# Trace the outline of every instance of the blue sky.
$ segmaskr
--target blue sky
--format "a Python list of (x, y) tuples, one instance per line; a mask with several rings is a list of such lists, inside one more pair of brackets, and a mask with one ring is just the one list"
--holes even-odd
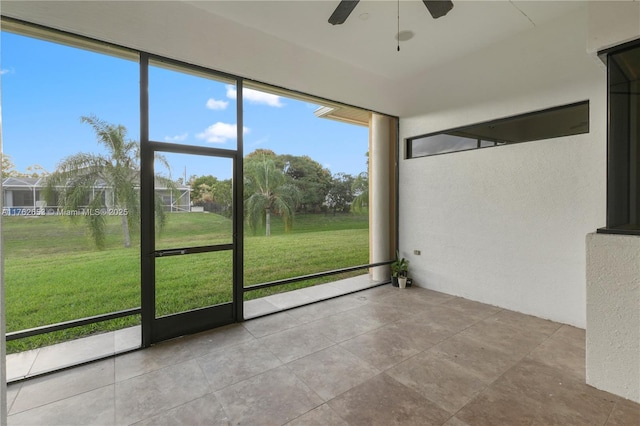
[[(51, 172), (65, 156), (80, 152), (101, 152), (90, 127), (79, 122), (82, 115), (94, 115), (108, 122), (126, 126), (130, 139), (139, 140), (139, 74), (138, 63), (3, 32), (1, 41), (2, 111), (3, 151), (9, 155), (19, 171), (24, 171), (29, 165), (38, 164)], [(314, 117), (313, 112), (318, 106), (245, 88), (244, 119), (244, 154), (259, 148), (270, 149), (279, 154), (308, 155), (333, 173), (343, 172), (355, 175), (366, 170), (366, 152), (368, 148), (368, 128)], [(154, 140), (228, 149), (236, 149), (236, 87), (228, 82), (213, 80), (153, 66), (149, 79), (150, 115), (150, 138)], [(185, 167), (187, 176), (213, 174), (221, 178), (231, 177), (229, 167), (218, 168), (218, 163), (207, 157), (169, 156), (173, 177), (184, 175)]]

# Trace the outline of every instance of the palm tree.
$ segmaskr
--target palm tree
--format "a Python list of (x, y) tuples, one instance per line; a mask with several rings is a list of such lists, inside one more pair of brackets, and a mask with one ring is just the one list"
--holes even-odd
[[(65, 158), (58, 164), (57, 169), (47, 180), (46, 194), (49, 201), (55, 196), (59, 197), (57, 204), (68, 210), (78, 210), (85, 208), (85, 217), (91, 237), (98, 248), (104, 248), (106, 219), (105, 209), (121, 217), (121, 222), (124, 247), (131, 247), (131, 231), (139, 226), (139, 147), (137, 141), (127, 140), (127, 131), (125, 127), (108, 123), (94, 116), (82, 116), (81, 121), (91, 126), (96, 134), (97, 142), (106, 149), (106, 154), (80, 153)], [(157, 222), (162, 225), (165, 221), (163, 210), (156, 208)], [(165, 165), (166, 160), (161, 159)]]
[(274, 160), (263, 155), (262, 158), (253, 158), (245, 161), (244, 168), (246, 193), (250, 194), (246, 200), (247, 218), (251, 230), (255, 233), (259, 225), (264, 223), (266, 228), (266, 236), (270, 236), (271, 213), (280, 213), (285, 225), (285, 231), (289, 231), (293, 224), (294, 212), (299, 198), (299, 192), (295, 185), (288, 183), (285, 176), (281, 170), (277, 169)]
[(351, 210), (355, 213), (360, 213), (364, 211), (368, 208), (369, 202), (369, 191), (368, 172), (361, 172), (355, 179), (352, 186), (352, 192), (356, 194), (352, 202), (351, 206)]

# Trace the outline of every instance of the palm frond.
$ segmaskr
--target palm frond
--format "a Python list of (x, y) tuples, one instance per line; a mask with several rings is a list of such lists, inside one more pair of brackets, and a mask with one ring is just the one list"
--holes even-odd
[(165, 226), (166, 226), (167, 216), (163, 209), (162, 198), (157, 195), (154, 198), (155, 223), (155, 231), (157, 234), (161, 233)]
[(94, 115), (89, 116), (82, 116), (81, 121), (90, 125), (93, 129), (97, 137), (97, 142), (106, 147), (110, 154), (110, 157), (117, 161), (130, 156), (127, 148), (131, 149), (131, 144), (127, 144), (126, 137), (127, 131), (125, 127), (121, 125), (114, 125), (106, 122), (98, 118)]
[(250, 229), (255, 235), (260, 226), (264, 224), (265, 212), (266, 209), (269, 205), (269, 198), (260, 193), (255, 193), (246, 200), (247, 219)]
[(354, 198), (351, 206), (351, 210), (355, 213), (360, 213), (364, 211), (368, 207), (369, 201), (369, 194), (368, 190), (366, 190)]
[(105, 216), (101, 211), (103, 207), (102, 197), (94, 197), (90, 202), (84, 216), (88, 224), (88, 230), (92, 240), (98, 249), (103, 249), (105, 245), (106, 235), (106, 221)]
[[(80, 117), (82, 122), (91, 125), (96, 135), (97, 142), (106, 148), (107, 154), (80, 153), (67, 157), (59, 163), (55, 172), (48, 177), (44, 193), (48, 204), (57, 205), (65, 209), (77, 210), (87, 206), (92, 210), (110, 208), (116, 208), (128, 211), (126, 221), (123, 217), (123, 226), (125, 246), (128, 246), (129, 232), (139, 230), (139, 148), (137, 142), (126, 139), (127, 130), (124, 126), (111, 124), (92, 115)], [(86, 216), (89, 232), (98, 247), (104, 247), (105, 218), (103, 214)], [(164, 225), (164, 218), (159, 222)], [(160, 213), (164, 214), (160, 208)]]

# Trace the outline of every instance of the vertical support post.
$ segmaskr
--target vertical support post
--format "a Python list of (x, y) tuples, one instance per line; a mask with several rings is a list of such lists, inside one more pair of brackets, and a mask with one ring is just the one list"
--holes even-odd
[(148, 84), (148, 58), (147, 54), (140, 54), (140, 189), (141, 237), (140, 245), (141, 249), (140, 257), (141, 261), (141, 301), (142, 347), (149, 347), (153, 342), (153, 321), (155, 317), (155, 259), (153, 255), (155, 247), (154, 198), (154, 181), (153, 162), (154, 154), (152, 149), (149, 145), (149, 125)]
[[(370, 262), (374, 263), (387, 261), (392, 258), (391, 249), (392, 245), (391, 238), (391, 210), (396, 205), (391, 196), (390, 183), (392, 179), (390, 173), (390, 159), (395, 157), (392, 143), (390, 139), (391, 131), (391, 118), (373, 112), (371, 117), (370, 136)], [(390, 276), (388, 265), (372, 268), (372, 279), (376, 281), (388, 280)]]
[(243, 261), (244, 255), (243, 249), (244, 227), (243, 184), (244, 180), (243, 163), (243, 80), (239, 78), (236, 81), (236, 88), (237, 94), (236, 98), (237, 145), (237, 150), (234, 160), (234, 165), (232, 185), (233, 194), (232, 199), (233, 233), (234, 246), (233, 255), (233, 301), (234, 321), (239, 322), (244, 320), (243, 304), (244, 302), (244, 265)]

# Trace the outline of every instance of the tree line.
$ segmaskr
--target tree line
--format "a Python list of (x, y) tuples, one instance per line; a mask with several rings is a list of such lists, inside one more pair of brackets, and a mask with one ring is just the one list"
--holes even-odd
[[(308, 156), (279, 155), (269, 149), (258, 149), (245, 156), (243, 163), (244, 171), (244, 193), (245, 217), (251, 230), (256, 231), (264, 224), (269, 236), (271, 215), (278, 215), (284, 222), (286, 231), (293, 227), (293, 219), (296, 213), (343, 213), (366, 209), (368, 202), (368, 176), (365, 171), (355, 176), (344, 173), (331, 174), (329, 170)], [(2, 162), (3, 176), (48, 177), (44, 194), (49, 205), (57, 205), (69, 210), (76, 210), (88, 207), (94, 212), (107, 207), (106, 191), (110, 191), (110, 206), (128, 212), (120, 218), (124, 247), (131, 247), (131, 233), (139, 231), (139, 142), (128, 139), (125, 126), (112, 124), (93, 116), (82, 116), (81, 121), (91, 127), (96, 136), (96, 142), (106, 150), (104, 154), (78, 153), (63, 159), (51, 174), (35, 164), (24, 174), (16, 172), (9, 157), (3, 155)], [(191, 188), (191, 205), (201, 206), (207, 211), (230, 216), (232, 207), (232, 183), (230, 179), (220, 180), (211, 175), (191, 177), (188, 182)], [(102, 215), (86, 215), (85, 220), (90, 235), (98, 249), (105, 246), (106, 218)], [(161, 230), (167, 220), (160, 197), (156, 193), (155, 210), (157, 232)], [(156, 176), (168, 190), (174, 190), (178, 181), (174, 182), (160, 176)], [(169, 168), (166, 158), (156, 154), (155, 160)]]
[[(307, 155), (297, 156), (286, 154), (279, 155), (268, 149), (258, 149), (245, 156), (243, 164), (244, 170), (244, 203), (255, 204), (262, 198), (261, 204), (270, 208), (272, 213), (287, 216), (289, 210), (291, 214), (302, 213), (344, 213), (366, 209), (368, 202), (368, 172), (362, 172), (355, 176), (345, 173), (332, 174), (329, 170)], [(206, 211), (230, 215), (231, 209), (231, 179), (220, 180), (211, 175), (200, 176), (192, 175), (188, 182), (191, 187), (191, 201), (194, 206), (202, 206)]]

